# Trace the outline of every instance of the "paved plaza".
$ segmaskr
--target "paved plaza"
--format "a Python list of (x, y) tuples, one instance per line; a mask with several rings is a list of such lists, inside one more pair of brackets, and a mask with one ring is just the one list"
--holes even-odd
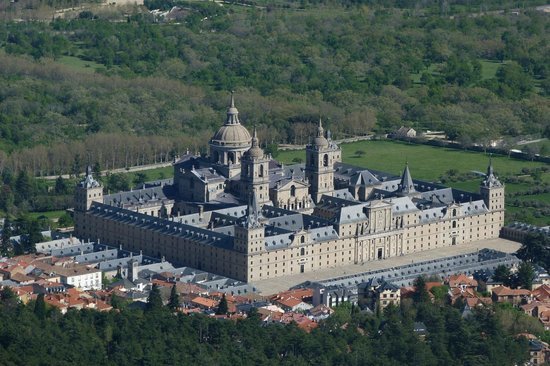
[(251, 283), (255, 287), (257, 291), (264, 295), (269, 295), (277, 293), (307, 281), (316, 282), (347, 275), (351, 275), (376, 270), (401, 266), (409, 264), (423, 262), (462, 254), (471, 253), (486, 248), (508, 253), (514, 253), (521, 247), (520, 243), (504, 239), (497, 238), (470, 243), (424, 251), (407, 255), (376, 261), (367, 262), (363, 264), (351, 265), (344, 267), (336, 267), (305, 273), (277, 278), (268, 279)]

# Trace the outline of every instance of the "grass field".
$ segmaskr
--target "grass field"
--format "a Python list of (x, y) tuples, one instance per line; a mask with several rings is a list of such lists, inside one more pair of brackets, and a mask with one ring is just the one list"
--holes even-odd
[[(451, 169), (456, 169), (461, 173), (476, 171), (485, 172), (489, 161), (489, 156), (482, 153), (445, 148), (391, 141), (361, 141), (341, 145), (343, 152), (343, 161), (350, 164), (400, 175), (407, 161), (409, 165), (413, 178), (431, 181), (438, 181), (441, 176)], [(517, 174), (525, 167), (531, 168), (543, 166), (545, 164), (514, 159), (502, 156), (493, 156), (493, 165), (496, 173), (500, 175)], [(305, 151), (281, 151), (276, 158), (286, 164), (291, 163), (293, 159), (298, 158), (305, 162)], [(356, 151), (364, 151), (365, 155), (357, 156)]]
[(517, 199), (521, 201), (537, 201), (543, 203), (550, 203), (550, 193), (544, 193), (535, 195), (518, 196), (513, 199)]
[(141, 173), (146, 175), (146, 181), (153, 181), (162, 179), (173, 178), (173, 166), (168, 166), (170, 167), (158, 168), (149, 170), (145, 170), (137, 172), (124, 173), (127, 174), (132, 185), (137, 174)]
[(56, 211), (34, 212), (29, 213), (29, 216), (36, 219), (42, 217), (42, 216), (55, 221), (65, 213), (65, 210), (58, 210)]
[[(492, 60), (482, 59), (478, 59), (481, 64), (481, 80), (485, 80), (490, 79), (495, 77), (498, 69), (501, 65), (505, 64), (510, 61), (501, 62)], [(420, 72), (415, 74), (411, 74), (411, 79), (414, 84), (420, 84), (422, 75), (425, 71), (433, 75), (438, 75), (438, 70), (444, 66), (444, 64), (432, 64)]]
[(103, 65), (96, 63), (92, 61), (86, 61), (74, 56), (63, 56), (57, 60), (58, 62), (69, 67), (74, 70), (83, 72), (94, 73), (96, 68), (100, 68), (104, 67)]
[[(344, 162), (363, 167), (370, 168), (400, 175), (404, 167), (406, 161), (408, 161), (413, 178), (437, 182), (444, 173), (451, 169), (456, 169), (461, 173), (476, 171), (485, 172), (490, 157), (483, 153), (420, 145), (391, 141), (363, 141), (355, 143), (341, 144)], [(497, 175), (519, 175), (523, 167), (532, 168), (544, 166), (546, 164), (514, 159), (503, 156), (493, 156), (493, 165)], [(528, 223), (544, 226), (550, 224), (550, 217), (536, 217), (534, 208), (527, 207), (523, 208), (511, 207), (507, 205), (508, 218), (513, 214), (517, 218)], [(478, 192), (481, 178), (458, 182), (449, 182), (445, 185), (471, 192)], [(527, 182), (506, 184), (506, 193), (512, 193), (527, 190), (533, 186), (534, 182), (531, 177), (525, 177)], [(277, 159), (288, 164), (295, 158), (305, 160), (305, 151), (281, 151), (277, 157)], [(541, 195), (521, 196), (517, 198), (521, 200), (539, 200), (543, 202), (550, 202), (550, 194), (539, 194)], [(550, 173), (544, 173), (541, 179), (546, 182), (550, 181)], [(357, 156), (356, 151), (365, 151), (364, 155)]]
[(509, 207), (507, 205), (506, 212), (507, 216), (512, 215), (510, 214), (518, 215), (516, 221), (519, 221), (539, 226), (546, 226), (550, 225), (550, 217), (534, 217), (532, 210), (526, 209), (527, 208)]
[(417, 84), (421, 84), (421, 78), (423, 73), (426, 72), (433, 75), (439, 74), (438, 69), (443, 65), (441, 64), (431, 64), (431, 65), (420, 72), (415, 74), (411, 74), (411, 78), (413, 83)]
[(494, 78), (499, 67), (502, 65), (507, 63), (507, 61), (502, 62), (490, 60), (479, 60), (482, 66), (481, 71), (481, 79), (484, 80)]

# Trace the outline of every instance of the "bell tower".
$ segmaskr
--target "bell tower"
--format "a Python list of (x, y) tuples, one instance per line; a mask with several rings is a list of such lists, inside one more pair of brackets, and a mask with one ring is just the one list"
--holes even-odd
[(103, 188), (101, 184), (93, 178), (90, 165), (86, 170), (86, 176), (77, 186), (75, 190), (75, 197), (74, 201), (75, 207), (75, 211), (84, 212), (90, 209), (92, 202), (99, 202), (103, 203)]
[(489, 211), (500, 211), (504, 212), (505, 204), (505, 187), (495, 175), (492, 164), (492, 159), (490, 159), (489, 164), (485, 178), (482, 182), (480, 186), (480, 193)]
[(316, 136), (310, 144), (306, 146), (306, 160), (305, 173), (310, 185), (310, 195), (315, 203), (319, 202), (323, 194), (331, 195), (334, 190), (334, 163), (341, 161), (341, 150), (330, 138), (326, 139), (321, 120), (319, 120)]
[(247, 215), (244, 220), (235, 225), (235, 248), (237, 251), (249, 254), (255, 254), (263, 251), (265, 247), (265, 230), (264, 219), (261, 212), (261, 206), (256, 199), (256, 195), (252, 193), (248, 205), (248, 210)]
[(86, 177), (76, 186), (74, 200), (74, 211), (75, 235), (85, 237), (90, 234), (86, 230), (85, 217), (86, 219), (86, 213), (90, 208), (93, 202), (98, 202), (103, 203), (103, 188), (101, 184), (93, 178), (90, 165), (86, 170)]
[[(480, 193), (489, 212), (489, 216), (491, 217), (491, 227), (496, 224), (499, 229), (504, 225), (505, 205), (505, 188), (503, 183), (501, 183), (494, 173), (492, 163), (492, 159), (490, 159), (486, 175), (480, 186)], [(496, 235), (498, 235), (498, 231)]]
[(265, 155), (263, 150), (259, 146), (259, 140), (257, 134), (256, 127), (254, 129), (251, 148), (244, 153), (241, 162), (241, 197), (249, 197), (253, 194), (258, 203), (262, 204), (269, 201), (269, 160)]

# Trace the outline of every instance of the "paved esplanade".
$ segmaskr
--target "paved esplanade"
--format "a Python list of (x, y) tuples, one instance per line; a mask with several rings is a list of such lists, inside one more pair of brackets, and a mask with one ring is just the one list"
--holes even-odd
[(341, 276), (357, 274), (369, 271), (395, 267), (453, 256), (463, 254), (474, 252), (484, 248), (496, 250), (507, 253), (513, 253), (519, 249), (521, 245), (520, 243), (504, 239), (498, 238), (470, 243), (424, 251), (377, 261), (372, 261), (361, 264), (330, 268), (312, 272), (288, 276), (281, 278), (268, 279), (251, 283), (256, 289), (264, 295), (274, 294), (288, 289), (299, 284), (309, 281), (313, 282), (327, 280)]

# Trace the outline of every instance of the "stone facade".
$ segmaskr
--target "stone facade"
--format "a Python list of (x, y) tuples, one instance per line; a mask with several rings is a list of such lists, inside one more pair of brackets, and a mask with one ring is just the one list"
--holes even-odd
[[(166, 215), (142, 214), (139, 209), (128, 209), (118, 201), (106, 200), (100, 194), (102, 188), (90, 183), (91, 174), (80, 184), (75, 197), (75, 211), (76, 235), (85, 239), (99, 240), (131, 250), (142, 250), (145, 255), (163, 257), (173, 262), (249, 282), (365, 262), (498, 237), (504, 218), (504, 187), (496, 177), (490, 164), (479, 194), (460, 191), (427, 182), (413, 180), (407, 165), (401, 178), (382, 172), (355, 167), (341, 163), (341, 150), (319, 124), (317, 135), (306, 149), (306, 164), (285, 167), (264, 154), (254, 133), (246, 150), (239, 152), (249, 143), (243, 140), (242, 146), (226, 145), (220, 139), (211, 141), (211, 153), (218, 153), (218, 159), (186, 155), (174, 164), (175, 175), (173, 184), (163, 186), (163, 197), (157, 196), (159, 202), (164, 202)], [(227, 162), (220, 157), (220, 146), (233, 146), (236, 160)], [(227, 120), (235, 124), (237, 112), (232, 98)], [(237, 165), (241, 174), (227, 173)], [(167, 203), (174, 209), (166, 211)], [(184, 212), (177, 207), (187, 207)], [(241, 138), (233, 136), (231, 141)]]

